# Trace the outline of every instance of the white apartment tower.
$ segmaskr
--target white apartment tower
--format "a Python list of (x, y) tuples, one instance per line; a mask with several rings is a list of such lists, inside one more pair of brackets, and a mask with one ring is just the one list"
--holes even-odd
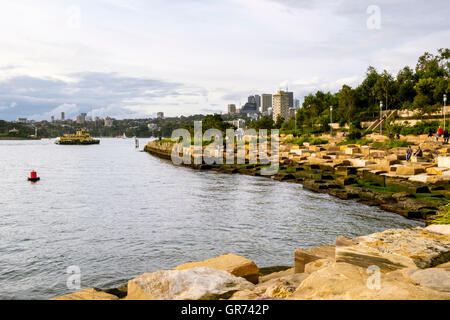
[(275, 94), (273, 96), (273, 120), (276, 121), (279, 114), (284, 120), (288, 120), (290, 117), (290, 107), (289, 102), (290, 104), (289, 94), (284, 91), (280, 90)]

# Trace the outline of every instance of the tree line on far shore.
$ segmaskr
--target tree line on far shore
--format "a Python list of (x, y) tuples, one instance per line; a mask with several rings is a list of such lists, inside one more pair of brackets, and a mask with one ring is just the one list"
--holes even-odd
[[(346, 124), (359, 129), (361, 121), (372, 121), (378, 118), (380, 113), (380, 100), (382, 103), (383, 111), (387, 110), (400, 109), (417, 110), (419, 118), (424, 118), (438, 111), (443, 105), (443, 95), (449, 92), (450, 86), (449, 76), (450, 72), (450, 49), (438, 49), (437, 54), (432, 54), (427, 52), (420, 56), (414, 70), (407, 66), (400, 70), (395, 76), (386, 71), (379, 72), (372, 66), (368, 67), (365, 78), (360, 85), (355, 88), (345, 85), (336, 93), (317, 91), (306, 96), (301, 108), (297, 110), (296, 117), (286, 121), (279, 117), (275, 122), (269, 117), (265, 117), (253, 122), (250, 126), (254, 128), (278, 128), (284, 131), (292, 131), (296, 128), (301, 134), (306, 132), (313, 133), (326, 132), (330, 130), (329, 123), (332, 115), (332, 120), (342, 126)], [(329, 110), (331, 105), (334, 111)]]

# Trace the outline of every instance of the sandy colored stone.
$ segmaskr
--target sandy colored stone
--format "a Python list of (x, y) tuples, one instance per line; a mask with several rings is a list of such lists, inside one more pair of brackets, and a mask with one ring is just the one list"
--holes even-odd
[(325, 246), (315, 247), (308, 249), (295, 249), (294, 254), (294, 267), (295, 273), (300, 273), (305, 272), (305, 265), (313, 261), (321, 259), (335, 259), (335, 248), (334, 244), (329, 246)]
[(430, 225), (425, 228), (425, 229), (430, 231), (447, 235), (450, 235), (450, 225), (441, 225), (433, 224), (435, 225)]
[(442, 264), (437, 265), (436, 268), (440, 268), (444, 269), (448, 271), (450, 271), (450, 261), (447, 262)]
[(329, 259), (320, 259), (309, 263), (305, 265), (305, 273), (312, 273), (321, 269), (333, 263), (334, 263), (334, 261)]
[(406, 277), (414, 283), (414, 284), (429, 288), (437, 291), (446, 292), (450, 293), (450, 272), (444, 268), (438, 268), (420, 269), (414, 268), (416, 269), (408, 269), (403, 271)]
[(213, 300), (231, 297), (236, 291), (251, 290), (255, 286), (243, 278), (234, 276), (227, 272), (213, 268), (199, 267), (183, 270), (173, 270), (159, 271), (152, 273), (142, 275), (128, 282), (128, 292), (126, 300)]
[(398, 269), (409, 267), (428, 268), (446, 262), (450, 259), (450, 236), (433, 232), (422, 228), (419, 227), (411, 229), (392, 229), (382, 232), (360, 237), (356, 239), (357, 244), (347, 243), (337, 243), (336, 248), (336, 262), (344, 262), (366, 268), (372, 265), (378, 266), (382, 272), (389, 272)]
[(259, 278), (259, 283), (263, 283), (273, 279), (279, 278), (292, 275), (295, 273), (295, 269), (293, 268), (291, 268), (286, 270), (272, 273), (266, 275)]
[(228, 300), (254, 300), (259, 298), (262, 297), (254, 292), (254, 291), (246, 289), (247, 290), (238, 291), (232, 295), (232, 297)]
[(450, 169), (443, 167), (431, 167), (426, 169), (426, 173), (430, 175), (442, 175), (444, 171), (448, 171)]
[(205, 267), (214, 268), (220, 270), (226, 271), (237, 277), (242, 277), (253, 283), (258, 283), (259, 273), (259, 269), (254, 262), (244, 257), (233, 254), (227, 254), (221, 256), (197, 262), (191, 262), (179, 265), (173, 269), (176, 270), (183, 270), (198, 267)]
[(119, 300), (118, 296), (113, 295), (100, 291), (97, 290), (93, 288), (89, 288), (77, 292), (65, 295), (52, 299), (53, 300)]
[(376, 276), (374, 272), (361, 267), (346, 263), (341, 262), (329, 266), (315, 272), (303, 281), (297, 289), (288, 299), (297, 300), (359, 300), (428, 300), (435, 299), (446, 300), (450, 298), (450, 294), (414, 284), (399, 271), (394, 272), (387, 274), (380, 273), (380, 287), (374, 280)]
[(257, 295), (262, 296), (274, 298), (279, 298), (283, 299), (291, 295), (297, 288), (310, 274), (304, 273), (299, 274), (293, 274), (279, 278), (275, 278), (260, 284), (256, 285), (254, 291)]
[(396, 173), (399, 175), (417, 175), (425, 172), (424, 168), (420, 167), (413, 166), (407, 165), (403, 165), (405, 166), (398, 166), (396, 170)]

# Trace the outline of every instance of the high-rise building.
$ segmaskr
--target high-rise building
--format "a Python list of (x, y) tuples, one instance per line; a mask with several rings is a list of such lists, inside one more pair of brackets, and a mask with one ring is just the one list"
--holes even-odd
[(164, 112), (158, 112), (157, 114), (157, 118), (160, 119), (164, 119)]
[(258, 112), (261, 112), (261, 96), (259, 95), (255, 95), (254, 98), (255, 96), (255, 100), (257, 107)]
[(55, 117), (53, 116), (51, 116), (51, 121), (52, 123), (55, 122)]
[(255, 103), (256, 105), (256, 101), (255, 96), (252, 95), (248, 97), (248, 103)]
[(229, 115), (233, 115), (236, 114), (236, 108), (235, 104), (228, 104), (228, 113)]
[(65, 112), (61, 112), (61, 121), (64, 121), (65, 119)]
[(254, 102), (248, 102), (243, 106), (241, 107), (240, 112), (242, 114), (248, 114), (246, 115), (253, 113), (258, 113), (257, 104)]
[(292, 92), (287, 92), (289, 99), (289, 108), (294, 108), (294, 93)]
[(269, 109), (270, 108), (272, 108), (272, 94), (262, 94), (261, 109), (261, 113), (264, 115), (268, 115)]
[(76, 120), (77, 124), (85, 124), (86, 120), (86, 118), (87, 114), (85, 113), (80, 113), (82, 114), (78, 115)]
[(276, 121), (279, 114), (284, 120), (288, 120), (290, 118), (289, 103), (289, 94), (284, 91), (280, 90), (275, 94), (273, 96), (273, 120)]
[(294, 99), (294, 106), (296, 109), (300, 108), (300, 100), (298, 99)]

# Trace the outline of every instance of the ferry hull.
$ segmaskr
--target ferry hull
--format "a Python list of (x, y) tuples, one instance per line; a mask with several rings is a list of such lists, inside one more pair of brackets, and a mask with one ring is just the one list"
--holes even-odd
[(100, 140), (81, 141), (62, 141), (58, 140), (54, 142), (56, 143), (54, 144), (63, 145), (89, 145), (100, 144)]

